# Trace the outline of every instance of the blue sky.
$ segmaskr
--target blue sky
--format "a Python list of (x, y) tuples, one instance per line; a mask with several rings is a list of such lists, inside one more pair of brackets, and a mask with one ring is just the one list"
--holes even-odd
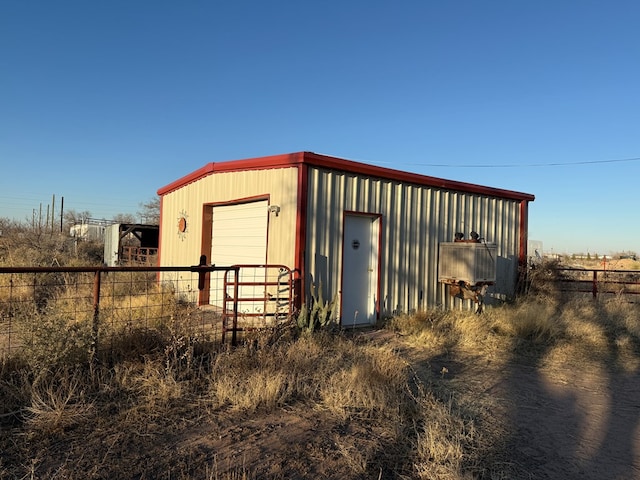
[(402, 0), (280, 1), (41, 1), (3, 0), (0, 11), (0, 216), (25, 220), (36, 209), (64, 196), (65, 208), (91, 212), (94, 217), (109, 218), (118, 213), (134, 213), (163, 186), (209, 162), (294, 152), (306, 150), (434, 176), (535, 194), (530, 211), (530, 239), (543, 241), (545, 251), (607, 253), (627, 250), (640, 251), (640, 224), (636, 207), (640, 165), (640, 3), (633, 1)]

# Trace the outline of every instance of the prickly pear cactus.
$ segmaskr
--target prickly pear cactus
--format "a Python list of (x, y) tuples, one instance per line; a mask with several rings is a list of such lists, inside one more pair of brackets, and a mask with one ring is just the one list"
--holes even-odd
[(298, 316), (297, 324), (300, 329), (305, 332), (312, 333), (317, 330), (335, 324), (335, 311), (337, 303), (337, 295), (330, 301), (325, 300), (323, 294), (322, 283), (317, 286), (314, 283), (311, 287), (311, 306), (303, 305)]

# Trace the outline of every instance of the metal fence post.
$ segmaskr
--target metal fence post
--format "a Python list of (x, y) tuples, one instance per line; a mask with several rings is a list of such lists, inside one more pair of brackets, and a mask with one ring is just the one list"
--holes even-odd
[(592, 290), (593, 298), (597, 298), (598, 289), (597, 284), (597, 272), (595, 269), (593, 272), (593, 279)]
[(93, 313), (92, 334), (92, 338), (91, 357), (93, 361), (97, 352), (98, 344), (99, 322), (100, 296), (101, 278), (101, 274), (100, 270), (95, 270), (94, 274), (93, 293)]
[(238, 287), (239, 279), (239, 274), (240, 270), (239, 267), (235, 267), (234, 271), (234, 275), (235, 279), (233, 292), (233, 318), (232, 341), (232, 346), (236, 346), (237, 344), (238, 315), (238, 305), (239, 285)]
[[(206, 276), (208, 272), (201, 268), (198, 271), (198, 289), (201, 291), (205, 288)], [(204, 254), (200, 256), (198, 267), (206, 267), (206, 254), (205, 256)]]

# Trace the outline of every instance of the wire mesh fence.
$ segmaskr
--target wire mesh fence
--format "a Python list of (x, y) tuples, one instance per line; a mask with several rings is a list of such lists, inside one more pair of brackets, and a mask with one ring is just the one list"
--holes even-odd
[(633, 270), (598, 269), (588, 268), (566, 267), (551, 264), (551, 265), (537, 267), (529, 272), (527, 288), (524, 293), (533, 291), (554, 296), (561, 295), (567, 298), (580, 297), (604, 300), (615, 298), (621, 298), (631, 303), (637, 303), (640, 298), (640, 271)]
[[(92, 353), (110, 348), (133, 332), (161, 331), (165, 334), (187, 336), (192, 343), (218, 341), (223, 337), (222, 322), (223, 310), (210, 305), (201, 306), (205, 287), (207, 296), (224, 296), (214, 290), (226, 288), (223, 280), (226, 272), (237, 272), (237, 267), (219, 267), (198, 265), (191, 267), (69, 267), (0, 268), (0, 359), (24, 350), (50, 359), (55, 354), (73, 354), (89, 348)], [(226, 314), (232, 318), (238, 313), (231, 304)]]
[(567, 268), (556, 268), (556, 281), (560, 290), (564, 292), (573, 293), (588, 293), (594, 298), (614, 295), (619, 296), (630, 296), (630, 300), (635, 301), (634, 296), (640, 294), (640, 272), (633, 270), (617, 270), (595, 269)]

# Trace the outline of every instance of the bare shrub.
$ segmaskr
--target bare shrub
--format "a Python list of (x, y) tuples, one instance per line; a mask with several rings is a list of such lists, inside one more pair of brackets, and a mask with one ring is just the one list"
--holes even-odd
[(99, 265), (103, 263), (104, 250), (104, 246), (103, 242), (85, 240), (77, 242), (75, 262), (71, 259), (69, 264), (77, 263), (86, 266), (87, 264), (94, 265)]
[(24, 353), (24, 357), (37, 368), (48, 365), (70, 364), (80, 364), (88, 361), (92, 348), (94, 335), (92, 324), (87, 321), (78, 321), (74, 318), (62, 313), (53, 311), (40, 314), (34, 314), (34, 316), (24, 320), (19, 324), (21, 331)]

